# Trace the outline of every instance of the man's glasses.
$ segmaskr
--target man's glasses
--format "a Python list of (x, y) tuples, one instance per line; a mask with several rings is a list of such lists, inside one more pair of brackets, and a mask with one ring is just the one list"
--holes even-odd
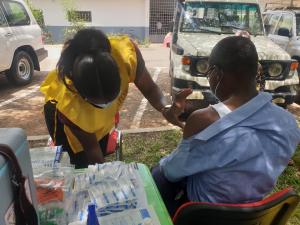
[(217, 67), (215, 65), (209, 66), (208, 70), (203, 74), (209, 79), (210, 77), (211, 72), (213, 72), (213, 70)]

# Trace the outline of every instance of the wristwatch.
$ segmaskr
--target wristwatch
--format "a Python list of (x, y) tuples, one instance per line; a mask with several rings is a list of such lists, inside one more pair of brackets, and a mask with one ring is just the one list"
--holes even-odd
[(165, 111), (170, 109), (172, 106), (171, 104), (167, 104), (169, 105), (165, 105), (160, 111), (163, 115)]

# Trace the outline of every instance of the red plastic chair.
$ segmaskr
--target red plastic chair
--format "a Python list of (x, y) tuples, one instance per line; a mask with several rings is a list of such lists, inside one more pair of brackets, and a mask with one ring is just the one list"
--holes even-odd
[(265, 199), (257, 202), (246, 204), (217, 204), (197, 202), (190, 202), (186, 203), (179, 208), (173, 218), (174, 225), (285, 225), (300, 201), (300, 197), (291, 189), (288, 188), (276, 193)]
[(121, 161), (123, 159), (122, 148), (122, 134), (121, 130), (118, 129), (118, 125), (120, 120), (120, 116), (118, 112), (115, 117), (115, 127), (111, 132), (109, 136), (107, 146), (106, 153), (109, 155), (115, 153), (115, 158), (117, 161)]

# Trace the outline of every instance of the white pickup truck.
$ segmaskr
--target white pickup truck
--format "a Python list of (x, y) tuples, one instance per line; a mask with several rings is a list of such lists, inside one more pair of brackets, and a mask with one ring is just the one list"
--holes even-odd
[(294, 102), (299, 81), (297, 70), (298, 66), (298, 62), (294, 59), (283, 49), (274, 43), (266, 37), (259, 5), (256, 0), (180, 0), (177, 5), (172, 37), (170, 60), (170, 73), (172, 81), (172, 93), (184, 88), (190, 87), (194, 90), (193, 94), (189, 97), (191, 103), (204, 107), (210, 104), (214, 104), (216, 101), (210, 90), (208, 81), (204, 74), (208, 68), (208, 59), (213, 48), (221, 39), (232, 35), (241, 30), (249, 32), (258, 52), (259, 58), (259, 62), (261, 65), (264, 84), (263, 90), (272, 94), (274, 102), (284, 107)]
[(44, 48), (41, 29), (34, 18), (30, 10), (24, 2), (20, 0), (0, 0), (0, 73), (5, 74), (9, 81), (16, 85), (24, 85), (31, 82), (34, 70), (40, 70), (39, 62), (46, 58), (48, 56), (48, 52)]

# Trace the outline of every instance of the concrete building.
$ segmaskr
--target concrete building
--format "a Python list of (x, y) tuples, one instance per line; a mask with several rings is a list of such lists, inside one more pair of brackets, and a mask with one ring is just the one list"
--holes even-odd
[[(176, 0), (30, 0), (36, 8), (42, 9), (46, 26), (51, 35), (54, 42), (63, 42), (64, 38), (64, 31), (66, 27), (70, 26), (68, 19), (64, 2), (70, 1), (78, 16), (85, 21), (86, 26), (89, 26), (101, 29), (107, 33), (127, 34), (133, 38), (141, 40), (149, 39), (152, 42), (161, 42), (169, 30), (169, 25), (173, 18), (174, 9)], [(266, 3), (278, 3), (279, 5), (288, 4), (292, 2), (299, 4), (300, 0), (258, 0), (263, 11)]]
[(296, 7), (300, 7), (300, 0), (259, 0), (260, 4), (263, 10), (265, 7), (267, 3), (268, 5), (268, 7), (287, 7), (291, 6)]
[[(89, 26), (99, 28), (108, 33), (124, 33), (134, 38), (142, 40), (149, 39), (153, 42), (158, 42), (162, 41), (164, 36), (168, 31), (168, 26), (173, 17), (173, 15), (175, 0), (108, 0), (73, 0), (73, 7), (80, 18), (84, 20), (86, 25)], [(43, 12), (45, 24), (52, 36), (53, 42), (62, 42), (64, 39), (64, 31), (66, 27), (70, 26), (63, 0), (31, 0), (34, 6), (35, 7), (42, 10)]]

